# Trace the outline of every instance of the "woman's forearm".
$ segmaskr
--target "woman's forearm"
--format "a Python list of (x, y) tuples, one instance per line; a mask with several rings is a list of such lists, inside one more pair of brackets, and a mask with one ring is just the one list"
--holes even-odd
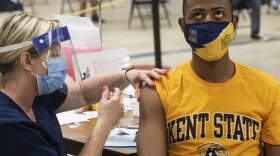
[(84, 146), (79, 156), (89, 156), (87, 155), (96, 156), (101, 156), (104, 146), (106, 140), (110, 133), (111, 129), (110, 127), (106, 127), (101, 125), (102, 124), (97, 124), (94, 129), (86, 144)]
[(121, 89), (121, 90), (125, 88), (130, 84), (125, 75), (125, 71), (121, 71), (117, 72), (110, 73), (94, 76), (90, 78), (83, 81), (82, 84), (82, 89), (83, 95), (86, 100), (88, 103), (89, 104), (98, 102), (100, 100), (102, 91), (102, 88), (104, 85), (109, 87), (110, 90), (113, 90), (114, 87), (117, 87)]

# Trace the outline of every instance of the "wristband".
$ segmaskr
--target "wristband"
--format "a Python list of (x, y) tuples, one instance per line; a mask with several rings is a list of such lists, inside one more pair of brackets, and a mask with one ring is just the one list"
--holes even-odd
[(131, 65), (133, 66), (130, 66), (126, 68), (124, 68), (125, 72), (125, 77), (128, 82), (131, 83), (129, 79), (127, 77), (127, 72), (131, 70), (136, 69), (135, 66)]

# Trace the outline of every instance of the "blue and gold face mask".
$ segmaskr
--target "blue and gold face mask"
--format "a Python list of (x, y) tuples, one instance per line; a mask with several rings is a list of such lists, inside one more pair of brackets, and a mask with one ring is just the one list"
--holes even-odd
[(195, 53), (201, 58), (207, 61), (216, 61), (222, 58), (228, 50), (229, 47), (234, 38), (234, 27), (232, 22), (216, 22), (211, 21), (207, 22), (191, 24), (186, 24), (185, 27), (185, 33), (184, 33), (186, 41), (189, 43)]

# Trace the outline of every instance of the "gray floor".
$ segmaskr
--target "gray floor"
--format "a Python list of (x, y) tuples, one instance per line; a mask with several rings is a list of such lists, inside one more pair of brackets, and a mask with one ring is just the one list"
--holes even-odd
[[(230, 54), (232, 59), (240, 63), (248, 65), (267, 72), (275, 76), (280, 80), (280, 12), (273, 11), (268, 15), (266, 14), (267, 8), (265, 5), (262, 9), (262, 33), (272, 38), (273, 40), (267, 42), (261, 41), (252, 41), (250, 38), (250, 19), (248, 14), (245, 11), (240, 18), (239, 28), (236, 35), (236, 40), (233, 44), (230, 50)], [(151, 20), (147, 20), (146, 22), (147, 29), (143, 31), (139, 18), (134, 18), (132, 24), (132, 28), (128, 30), (128, 19), (131, 2), (129, 0), (118, 4), (116, 4), (112, 7), (103, 8), (103, 18), (106, 22), (103, 26), (103, 43), (104, 49), (121, 48), (128, 48), (131, 58), (131, 64), (154, 64), (154, 58), (153, 53), (154, 49), (153, 44), (153, 37), (152, 24)], [(162, 51), (163, 49), (162, 59), (163, 65), (173, 68), (178, 64), (190, 59), (191, 57), (190, 47), (186, 43), (177, 23), (177, 19), (181, 16), (181, 6), (182, 0), (171, 0), (167, 6), (170, 12), (172, 23), (172, 28), (169, 28), (167, 21), (163, 18), (161, 22)], [(60, 14), (61, 0), (32, 0), (37, 3), (34, 4), (36, 15), (47, 18), (51, 18), (55, 14)], [(9, 13), (0, 13), (0, 21), (1, 21), (11, 14)], [(75, 9), (78, 10), (78, 5), (77, 0), (72, 0)], [(31, 9), (26, 2), (29, 0), (25, 0), (26, 6), (26, 11), (31, 13)], [(65, 4), (66, 14), (70, 13), (67, 5)], [(144, 10), (145, 14), (150, 10)], [(109, 0), (105, 0), (107, 3)]]

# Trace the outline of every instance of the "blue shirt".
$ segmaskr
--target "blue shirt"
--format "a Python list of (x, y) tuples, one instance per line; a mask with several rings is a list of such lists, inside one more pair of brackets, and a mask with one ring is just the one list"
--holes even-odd
[[(19, 156), (17, 155), (26, 156), (66, 156), (66, 151), (64, 145), (63, 139), (60, 126), (55, 113), (55, 110), (62, 105), (66, 97), (66, 94), (62, 92), (58, 90), (48, 95), (38, 96), (34, 99), (32, 108), (36, 117), (37, 123), (33, 122), (14, 101), (5, 94), (0, 91), (0, 155), (7, 156)], [(66, 85), (63, 86), (66, 88)]]

